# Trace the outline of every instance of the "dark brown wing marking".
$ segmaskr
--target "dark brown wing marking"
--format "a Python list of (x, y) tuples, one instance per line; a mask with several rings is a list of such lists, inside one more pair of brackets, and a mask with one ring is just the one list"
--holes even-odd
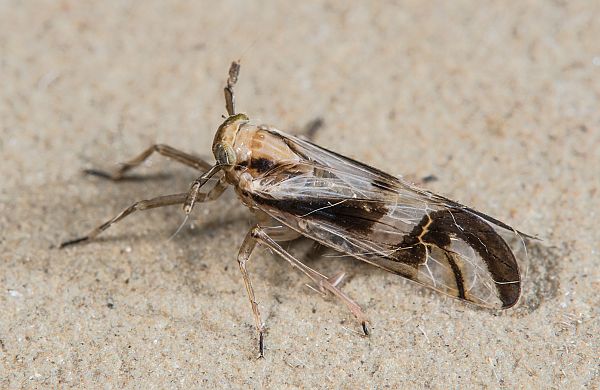
[(382, 202), (368, 202), (358, 199), (336, 199), (308, 197), (304, 197), (300, 199), (288, 198), (290, 199), (272, 199), (256, 196), (254, 196), (254, 200), (261, 205), (275, 208), (302, 219), (318, 220), (342, 227), (350, 232), (361, 234), (369, 234), (373, 225), (380, 222), (382, 216), (386, 214), (388, 210)]
[[(398, 260), (411, 264), (423, 264), (426, 260), (426, 247), (432, 245), (444, 250), (450, 246), (452, 237), (463, 241), (476, 251), (485, 263), (494, 281), (504, 308), (514, 305), (520, 296), (520, 285), (514, 282), (520, 279), (516, 260), (510, 248), (498, 233), (486, 222), (462, 209), (449, 209), (436, 211), (424, 216), (418, 225), (399, 243), (397, 247), (409, 249), (395, 252)], [(455, 261), (449, 259), (449, 264), (455, 274), (457, 288), (464, 296), (464, 284), (461, 274)], [(452, 252), (446, 252), (446, 256), (453, 257)]]
[(446, 252), (445, 255), (455, 277), (455, 280), (458, 292), (458, 297), (462, 299), (466, 299), (465, 289), (463, 276), (459, 266), (450, 254)]
[(259, 173), (265, 173), (274, 168), (276, 164), (275, 162), (269, 159), (265, 158), (254, 158), (252, 159), (251, 159), (249, 168), (256, 170)]

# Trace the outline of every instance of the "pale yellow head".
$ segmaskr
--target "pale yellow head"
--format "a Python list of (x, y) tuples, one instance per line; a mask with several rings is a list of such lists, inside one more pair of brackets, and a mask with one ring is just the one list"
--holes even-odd
[(237, 164), (237, 157), (234, 148), (234, 144), (236, 136), (241, 126), (249, 121), (248, 115), (243, 114), (236, 114), (228, 117), (219, 127), (215, 135), (212, 147), (213, 153), (218, 165), (222, 165), (224, 170), (230, 170)]

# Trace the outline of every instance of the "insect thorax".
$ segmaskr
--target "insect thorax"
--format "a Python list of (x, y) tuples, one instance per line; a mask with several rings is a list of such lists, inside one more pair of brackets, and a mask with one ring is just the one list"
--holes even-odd
[(227, 169), (227, 179), (230, 184), (237, 185), (241, 174), (248, 174), (254, 179), (261, 177), (276, 168), (298, 163), (301, 159), (287, 144), (277, 131), (268, 126), (253, 124), (246, 120), (238, 120), (221, 126), (215, 140), (215, 144), (232, 142), (231, 146), (235, 157), (235, 163)]

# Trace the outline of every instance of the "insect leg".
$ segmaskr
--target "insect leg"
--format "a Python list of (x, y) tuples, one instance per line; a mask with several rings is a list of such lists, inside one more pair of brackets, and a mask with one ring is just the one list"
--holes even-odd
[(233, 61), (229, 69), (227, 83), (226, 87), (224, 89), (224, 94), (226, 106), (227, 111), (230, 116), (235, 114), (235, 96), (233, 88), (237, 81), (239, 75), (240, 65), (239, 61)]
[(163, 144), (155, 144), (150, 147), (134, 158), (121, 164), (119, 168), (111, 172), (92, 169), (85, 170), (85, 173), (105, 178), (116, 181), (120, 180), (126, 172), (140, 165), (155, 152), (159, 154), (191, 167), (200, 171), (206, 171), (210, 169), (212, 165), (208, 163), (199, 157), (192, 155)]
[(264, 232), (268, 231), (269, 236), (275, 241), (280, 242), (291, 241), (301, 237), (302, 235), (294, 230), (282, 225), (282, 224), (267, 214), (261, 211), (257, 211), (255, 214), (259, 225)]
[[(184, 203), (188, 195), (187, 193), (181, 193), (179, 194), (175, 194), (157, 197), (147, 200), (142, 200), (134, 203), (130, 206), (126, 208), (117, 215), (111, 219), (94, 229), (86, 235), (81, 237), (66, 241), (60, 244), (60, 248), (87, 241), (95, 237), (99, 234), (107, 229), (115, 223), (121, 220), (135, 212), (138, 211)], [(203, 202), (213, 200), (222, 194), (226, 186), (220, 181), (216, 186), (207, 193), (202, 193), (197, 195), (196, 202)]]
[(87, 235), (64, 242), (60, 244), (60, 248), (62, 248), (92, 239), (115, 223), (121, 220), (136, 211), (144, 210), (154, 208), (183, 203), (187, 194), (181, 193), (182, 194), (177, 194), (162, 196), (146, 200), (138, 201), (126, 208), (114, 217), (91, 231)]
[(248, 271), (247, 272), (246, 263), (250, 258), (251, 253), (256, 248), (257, 241), (252, 235), (253, 228), (246, 236), (239, 250), (238, 256), (237, 260), (241, 271), (244, 283), (251, 306), (255, 322), (255, 325), (259, 335), (259, 357), (264, 357), (264, 329), (259, 310), (258, 304), (256, 301), (254, 292)]
[(186, 215), (190, 214), (196, 202), (215, 199), (217, 197), (227, 188), (226, 176), (222, 175), (216, 185), (210, 192), (209, 194), (213, 198), (207, 199), (201, 198), (202, 194), (199, 192), (202, 186), (206, 184), (210, 178), (220, 171), (221, 167), (219, 165), (215, 165), (193, 182), (188, 192), (185, 200), (183, 203), (183, 209)]
[(258, 226), (252, 229), (250, 233), (255, 240), (265, 245), (289, 262), (293, 267), (297, 268), (307, 276), (323, 291), (328, 291), (341, 300), (348, 308), (361, 324), (364, 333), (368, 336), (369, 332), (368, 325), (369, 321), (359, 305), (337, 287), (343, 276), (338, 275), (332, 278), (327, 277), (314, 270), (295, 258), (285, 250), (260, 227)]

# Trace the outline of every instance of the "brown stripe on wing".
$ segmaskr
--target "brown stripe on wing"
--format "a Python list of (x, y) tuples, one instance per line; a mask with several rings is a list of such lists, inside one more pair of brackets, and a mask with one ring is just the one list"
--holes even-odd
[(456, 286), (458, 291), (458, 297), (462, 299), (466, 299), (463, 276), (459, 266), (454, 259), (449, 253), (445, 252), (446, 258), (450, 266), (455, 277)]
[(323, 198), (311, 197), (293, 198), (273, 199), (254, 195), (252, 199), (259, 204), (275, 208), (289, 214), (301, 219), (307, 219), (323, 221), (340, 227), (340, 230), (366, 235), (370, 233), (374, 224), (379, 223), (382, 218), (388, 211), (383, 202), (366, 201), (358, 199), (344, 199), (321, 197)]
[(514, 232), (523, 237), (531, 239), (537, 239), (536, 237), (522, 232), (517, 230), (509, 225), (499, 220), (484, 213), (469, 207), (463, 205), (457, 202), (447, 198), (438, 194), (433, 193), (429, 191), (424, 191), (428, 194), (433, 198), (440, 202), (447, 207), (459, 209), (476, 215), (492, 224), (512, 232)]
[[(426, 260), (426, 246), (433, 245), (443, 250), (450, 248), (452, 238), (457, 238), (463, 241), (476, 251), (485, 264), (495, 284), (503, 308), (511, 307), (516, 303), (520, 295), (520, 278), (517, 262), (510, 248), (501, 236), (487, 223), (478, 217), (462, 209), (444, 209), (425, 215), (419, 223), (398, 245), (401, 250), (395, 252), (398, 261), (415, 265), (424, 264)], [(462, 272), (454, 260), (447, 259), (456, 280), (456, 284), (460, 297), (464, 298), (465, 292)], [(445, 251), (448, 258), (453, 256), (450, 252)]]

